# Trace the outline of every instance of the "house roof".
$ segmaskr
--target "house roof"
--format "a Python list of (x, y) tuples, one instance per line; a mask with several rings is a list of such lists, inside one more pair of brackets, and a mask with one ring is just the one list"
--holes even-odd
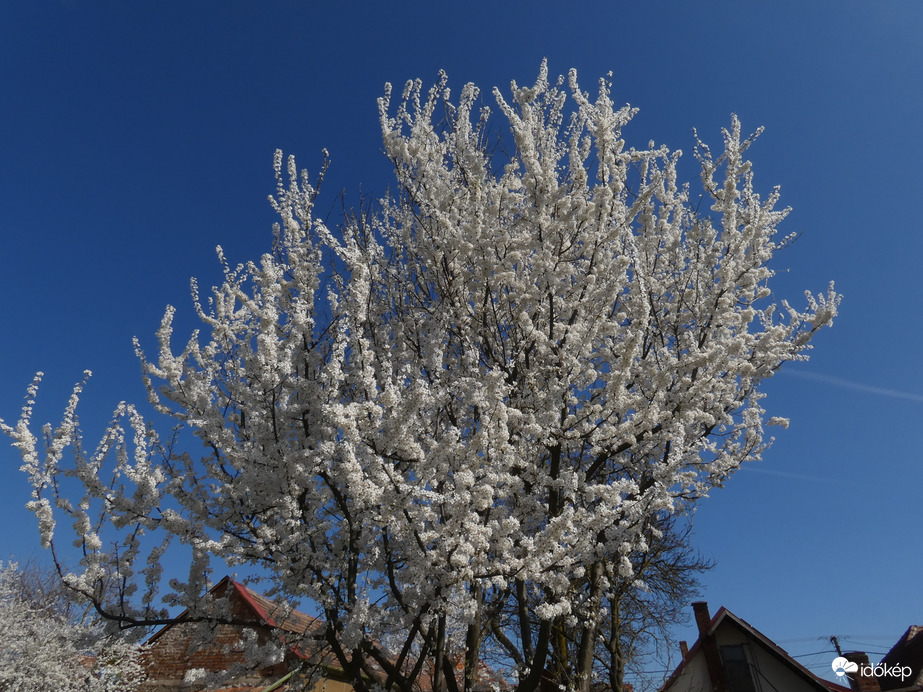
[[(808, 683), (816, 687), (819, 692), (851, 692), (849, 687), (845, 687), (818, 677), (794, 659), (783, 649), (750, 624), (741, 618), (722, 606), (711, 619), (707, 627), (707, 634), (714, 634), (720, 625), (726, 622), (743, 631), (750, 637), (758, 642), (775, 657), (788, 666)], [(688, 653), (661, 688), (661, 692), (667, 692), (680, 676), (686, 667), (701, 647), (701, 636), (690, 649)]]
[[(910, 683), (918, 681), (923, 670), (923, 626), (910, 626), (882, 660), (882, 663), (891, 666), (899, 665), (904, 666), (909, 666), (911, 670)], [(879, 679), (882, 690), (904, 689), (904, 683), (892, 678), (884, 677)]]
[(319, 628), (322, 624), (318, 619), (292, 608), (281, 602), (270, 600), (264, 596), (253, 591), (239, 582), (226, 577), (234, 589), (253, 610), (263, 622), (272, 627), (297, 634), (304, 634), (310, 630)]
[[(242, 583), (225, 576), (208, 591), (209, 595), (217, 597), (235, 594), (239, 597), (238, 603), (242, 604), (252, 617), (252, 622), (264, 624), (269, 627), (299, 635), (305, 635), (309, 630), (321, 628), (322, 624), (318, 619), (290, 607), (283, 602), (273, 601), (253, 591)], [(146, 642), (151, 644), (174, 625), (168, 624), (158, 630)], [(189, 613), (189, 609), (185, 609), (176, 619), (180, 620)], [(245, 613), (241, 619), (251, 621)]]

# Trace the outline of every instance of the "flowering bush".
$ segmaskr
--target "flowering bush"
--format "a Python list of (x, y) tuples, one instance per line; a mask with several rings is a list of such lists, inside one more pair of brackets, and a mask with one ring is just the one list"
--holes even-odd
[(105, 638), (100, 629), (75, 620), (53, 606), (61, 599), (39, 599), (43, 594), (30, 594), (24, 588), (30, 585), (15, 563), (0, 564), (0, 620), (4, 624), (0, 631), (0, 689), (10, 692), (35, 692), (41, 690), (54, 690), (62, 692), (130, 692), (138, 687), (144, 676), (138, 648), (126, 642)]

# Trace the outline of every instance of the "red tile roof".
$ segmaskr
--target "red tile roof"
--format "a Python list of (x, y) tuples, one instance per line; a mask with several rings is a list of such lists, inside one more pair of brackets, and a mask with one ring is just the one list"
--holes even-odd
[(320, 620), (300, 611), (294, 609), (280, 601), (273, 601), (253, 591), (241, 583), (234, 580), (229, 580), (231, 584), (262, 621), (271, 627), (298, 634), (304, 634), (311, 630), (318, 630), (324, 625)]

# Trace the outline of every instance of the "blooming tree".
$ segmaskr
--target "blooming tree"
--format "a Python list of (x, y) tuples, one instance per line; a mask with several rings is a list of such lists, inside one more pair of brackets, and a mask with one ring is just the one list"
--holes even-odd
[(16, 563), (0, 564), (0, 640), (0, 689), (10, 692), (35, 692), (39, 690), (58, 690), (62, 692), (132, 692), (144, 678), (139, 649), (126, 641), (107, 640), (100, 629), (85, 623), (68, 611), (66, 595), (31, 591), (36, 581), (34, 572), (20, 570)]
[[(378, 103), (385, 151), (394, 166), (398, 190), (370, 213), (351, 216), (335, 229), (313, 216), (316, 186), (277, 152), (274, 207), (280, 216), (272, 251), (255, 264), (224, 266), (224, 280), (203, 302), (194, 283), (192, 296), (203, 327), (178, 351), (172, 343), (174, 309), (166, 310), (153, 359), (139, 351), (152, 403), (201, 440), (205, 454), (180, 453), (158, 439), (135, 408), (122, 404), (95, 452), (80, 444), (76, 418), (77, 389), (60, 426), (46, 429), (44, 449), (30, 431), (34, 384), (19, 424), (3, 427), (20, 449), (34, 488), (32, 504), (49, 547), (59, 518), (70, 517), (85, 555), (81, 570), (65, 574), (68, 583), (121, 625), (166, 621), (157, 593), (162, 553), (173, 540), (193, 552), (188, 582), (172, 581), (165, 603), (187, 607), (187, 618), (208, 617), (198, 606), (211, 558), (261, 567), (283, 594), (316, 601), (327, 625), (318, 636), (360, 692), (375, 684), (407, 691), (429, 677), (435, 690), (472, 690), (485, 683), (484, 658), (505, 662), (523, 692), (534, 690), (551, 669), (555, 684), (586, 691), (593, 678), (605, 613), (616, 585), (633, 576), (632, 555), (644, 553), (656, 520), (701, 497), (766, 448), (765, 419), (760, 385), (786, 361), (803, 360), (813, 333), (832, 322), (840, 298), (832, 291), (807, 297), (804, 310), (770, 301), (771, 259), (780, 246), (778, 191), (757, 195), (740, 125), (734, 117), (719, 157), (698, 141), (705, 211), (676, 177), (680, 153), (662, 147), (628, 148), (620, 133), (635, 111), (614, 105), (605, 79), (594, 97), (580, 89), (576, 75), (550, 82), (544, 63), (534, 86), (493, 91), (511, 154), (493, 154), (494, 121), (470, 83), (453, 101), (445, 77), (428, 92), (412, 81), (393, 105), (390, 85)], [(115, 576), (137, 598), (101, 599), (100, 584)], [(63, 498), (57, 478), (79, 479), (85, 495), (76, 503)]]

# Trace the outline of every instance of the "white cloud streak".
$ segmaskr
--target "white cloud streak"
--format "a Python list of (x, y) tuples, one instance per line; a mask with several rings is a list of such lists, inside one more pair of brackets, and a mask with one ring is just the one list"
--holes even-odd
[(742, 465), (740, 470), (749, 473), (757, 473), (795, 480), (819, 483), (826, 485), (835, 485), (859, 488), (864, 488), (868, 486), (866, 485), (846, 479), (825, 477), (811, 475), (763, 468), (756, 466), (751, 463)]
[(923, 394), (901, 391), (869, 385), (833, 376), (816, 373), (791, 370), (792, 371), (782, 371), (786, 374), (805, 379), (821, 382), (842, 388), (888, 397), (919, 402), (923, 403)]

